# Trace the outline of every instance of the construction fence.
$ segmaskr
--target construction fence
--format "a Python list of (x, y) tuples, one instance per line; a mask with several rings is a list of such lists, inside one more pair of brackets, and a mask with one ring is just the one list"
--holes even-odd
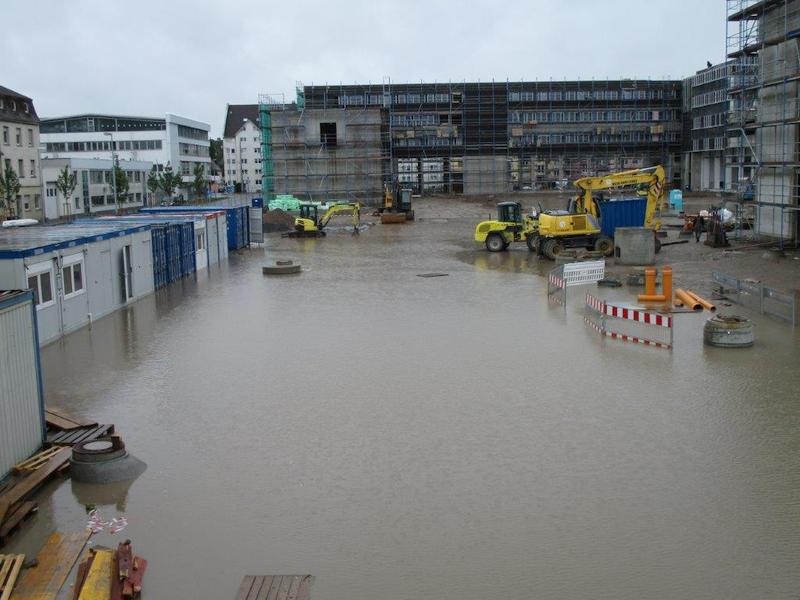
[(649, 311), (624, 306), (604, 301), (588, 293), (585, 302), (584, 319), (587, 324), (599, 333), (610, 338), (626, 341), (667, 349), (673, 349), (673, 320), (671, 316)]

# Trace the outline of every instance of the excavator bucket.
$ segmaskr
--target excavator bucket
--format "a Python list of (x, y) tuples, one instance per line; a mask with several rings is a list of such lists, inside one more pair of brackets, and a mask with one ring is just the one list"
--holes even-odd
[(407, 222), (406, 213), (400, 212), (382, 212), (381, 215), (381, 224), (399, 224)]

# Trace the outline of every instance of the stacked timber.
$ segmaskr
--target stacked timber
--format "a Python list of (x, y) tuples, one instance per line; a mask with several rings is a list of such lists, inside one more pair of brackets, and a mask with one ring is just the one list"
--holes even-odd
[(114, 424), (102, 424), (92, 421), (77, 419), (49, 406), (45, 412), (45, 416), (47, 424), (47, 438), (46, 442), (48, 446), (73, 446), (79, 443), (91, 441), (111, 435), (115, 432)]
[(147, 561), (133, 553), (131, 541), (127, 540), (118, 546), (117, 550), (105, 549), (90, 550), (86, 558), (79, 564), (73, 589), (72, 600), (132, 600), (141, 597), (142, 582), (147, 565)]
[(37, 510), (37, 504), (29, 499), (32, 495), (51, 478), (60, 474), (68, 467), (71, 449), (58, 447), (46, 450), (15, 466), (14, 471), (17, 475), (16, 479), (0, 491), (0, 546), (4, 545), (8, 538), (19, 529), (23, 522), (30, 518)]

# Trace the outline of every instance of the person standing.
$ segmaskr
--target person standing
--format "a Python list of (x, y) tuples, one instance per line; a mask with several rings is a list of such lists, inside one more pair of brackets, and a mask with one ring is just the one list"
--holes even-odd
[(701, 234), (705, 231), (705, 220), (703, 216), (698, 216), (695, 222), (694, 227), (694, 231), (695, 239), (696, 243), (699, 242)]

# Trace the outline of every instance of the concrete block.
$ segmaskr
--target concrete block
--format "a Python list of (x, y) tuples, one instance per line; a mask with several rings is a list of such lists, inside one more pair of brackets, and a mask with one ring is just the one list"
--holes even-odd
[(655, 263), (655, 243), (652, 230), (642, 227), (622, 227), (615, 230), (615, 263), (622, 265), (651, 265)]

